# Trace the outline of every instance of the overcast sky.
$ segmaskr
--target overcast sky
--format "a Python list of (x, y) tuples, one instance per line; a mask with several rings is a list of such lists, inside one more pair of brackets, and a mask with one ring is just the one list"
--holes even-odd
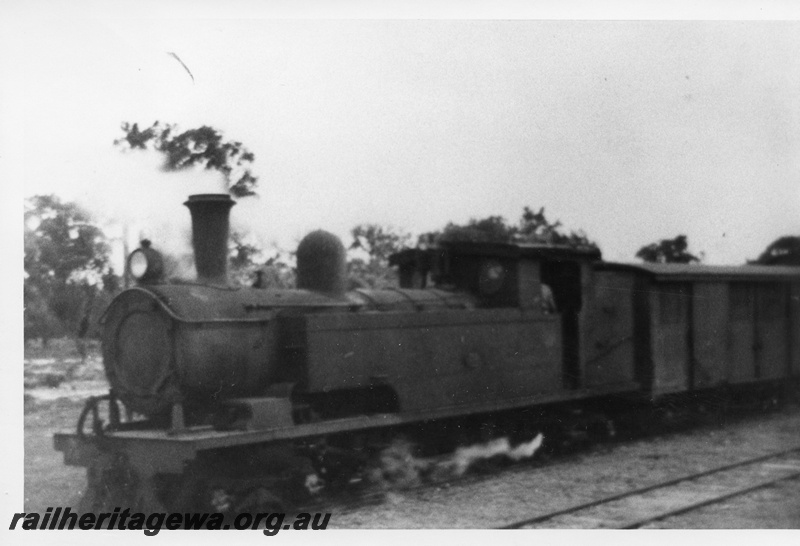
[[(600, 245), (606, 259), (632, 261), (638, 248), (655, 240), (686, 233), (693, 251), (705, 251), (707, 263), (743, 263), (780, 235), (800, 233), (800, 26), (797, 22), (444, 20), (323, 20), (209, 19), (112, 17), (40, 18), (14, 37), (13, 85), (4, 88), (13, 98), (13, 115), (25, 123), (13, 138), (23, 163), (24, 196), (51, 192), (86, 205), (99, 216), (125, 221), (164, 247), (190, 224), (188, 212), (181, 204), (188, 194), (221, 188), (216, 174), (161, 174), (155, 154), (124, 154), (112, 145), (123, 120), (148, 125), (158, 119), (187, 129), (208, 123), (254, 151), (261, 197), (242, 201), (232, 210), (235, 222), (252, 230), (264, 244), (274, 241), (289, 249), (309, 230), (322, 227), (343, 236), (357, 223), (378, 222), (416, 233), (495, 214), (516, 222), (524, 206), (539, 207), (571, 229), (581, 229)], [(188, 71), (167, 52), (177, 53)]]

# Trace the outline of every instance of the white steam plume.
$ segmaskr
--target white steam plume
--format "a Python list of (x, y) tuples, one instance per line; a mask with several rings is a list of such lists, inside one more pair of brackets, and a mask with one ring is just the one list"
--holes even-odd
[(517, 461), (532, 457), (541, 446), (544, 438), (540, 432), (533, 440), (512, 447), (507, 437), (492, 440), (485, 443), (459, 447), (451, 454), (444, 458), (421, 458), (413, 455), (413, 446), (407, 440), (401, 439), (395, 441), (381, 453), (378, 467), (373, 469), (368, 477), (372, 482), (389, 487), (406, 488), (415, 486), (423, 482), (437, 482), (459, 477), (465, 474), (473, 464), (479, 461), (501, 456)]
[[(127, 243), (129, 251), (135, 249), (142, 238), (150, 239), (156, 249), (179, 260), (181, 264), (186, 264), (186, 257), (192, 257), (191, 234), (191, 221), (189, 211), (183, 205), (189, 195), (201, 193), (228, 193), (222, 173), (200, 169), (190, 169), (185, 171), (167, 172), (162, 169), (163, 161), (161, 155), (152, 151), (142, 151), (134, 150), (116, 155), (104, 171), (94, 175), (102, 180), (92, 184), (91, 192), (81, 193), (76, 200), (92, 214), (112, 240), (114, 268), (118, 272), (123, 271), (124, 257), (122, 251), (123, 233), (127, 233)], [(194, 276), (193, 267), (183, 265), (181, 269), (181, 275)]]
[(492, 440), (487, 443), (464, 447), (459, 447), (448, 462), (456, 476), (463, 475), (471, 465), (478, 461), (488, 459), (497, 456), (505, 456), (516, 462), (532, 456), (541, 446), (544, 436), (540, 433), (531, 441), (512, 448), (507, 437)]

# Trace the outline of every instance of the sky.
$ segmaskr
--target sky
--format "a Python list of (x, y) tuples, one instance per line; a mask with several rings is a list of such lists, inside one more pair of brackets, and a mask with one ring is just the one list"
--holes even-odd
[[(800, 24), (796, 21), (650, 21), (394, 19), (297, 20), (250, 18), (125, 17), (112, 11), (104, 17), (38, 17), (9, 43), (14, 50), (13, 83), (6, 87), (22, 125), (14, 138), (22, 161), (23, 196), (52, 192), (83, 204), (118, 237), (121, 223), (129, 224), (130, 237), (147, 236), (169, 251), (185, 244), (189, 213), (181, 204), (189, 194), (224, 189), (219, 175), (207, 172), (163, 174), (156, 153), (124, 153), (112, 143), (121, 136), (120, 122), (169, 122), (186, 129), (209, 124), (248, 147), (257, 156), (252, 170), (260, 178), (259, 198), (242, 200), (232, 211), (234, 226), (250, 231), (262, 245), (291, 249), (306, 232), (323, 227), (348, 240), (349, 228), (364, 222), (386, 224), (416, 234), (495, 214), (517, 222), (524, 206), (542, 207), (568, 229), (581, 229), (599, 244), (606, 260), (631, 261), (641, 245), (686, 233), (692, 252), (704, 252), (706, 263), (735, 264), (755, 257), (778, 236), (800, 233)], [(181, 58), (191, 74), (169, 52)]]

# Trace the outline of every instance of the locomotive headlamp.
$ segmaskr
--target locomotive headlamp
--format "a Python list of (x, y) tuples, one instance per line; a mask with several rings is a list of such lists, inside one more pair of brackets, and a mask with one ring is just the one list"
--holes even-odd
[(137, 280), (141, 278), (146, 274), (148, 263), (146, 256), (141, 250), (135, 250), (130, 256), (129, 265), (132, 276)]
[(150, 247), (150, 240), (142, 240), (140, 248), (131, 253), (128, 258), (128, 269), (133, 278), (140, 283), (147, 283), (156, 282), (161, 279), (163, 272), (163, 260), (160, 253)]

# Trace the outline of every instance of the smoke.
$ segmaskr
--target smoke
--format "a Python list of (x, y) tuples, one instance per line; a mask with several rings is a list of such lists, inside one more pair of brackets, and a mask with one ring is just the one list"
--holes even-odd
[(186, 267), (186, 257), (192, 257), (191, 236), (191, 221), (189, 213), (182, 205), (190, 194), (205, 193), (227, 193), (224, 177), (221, 173), (200, 169), (189, 169), (185, 171), (167, 172), (162, 169), (163, 161), (161, 154), (149, 150), (145, 151), (134, 150), (125, 153), (115, 150), (115, 155), (107, 158), (103, 168), (87, 175), (90, 180), (84, 180), (84, 185), (90, 187), (90, 191), (83, 191), (74, 198), (80, 205), (89, 211), (109, 239), (112, 249), (112, 262), (115, 270), (120, 273), (123, 269), (125, 256), (123, 250), (126, 244), (129, 252), (136, 248), (142, 239), (149, 239), (157, 250), (179, 262), (180, 276), (194, 277), (193, 264)]
[(501, 456), (516, 462), (532, 457), (541, 446), (544, 438), (540, 432), (534, 439), (513, 447), (507, 437), (492, 440), (485, 443), (459, 447), (451, 454), (444, 458), (425, 458), (414, 456), (413, 445), (406, 439), (396, 440), (380, 454), (378, 466), (370, 470), (367, 477), (371, 482), (385, 487), (410, 488), (425, 482), (434, 483), (461, 477), (477, 462)]
[[(69, 176), (81, 178), (77, 193), (61, 195), (66, 199), (77, 202), (88, 211), (105, 234), (111, 246), (112, 267), (119, 273), (124, 270), (125, 248), (130, 252), (137, 248), (141, 239), (149, 239), (154, 248), (169, 258), (166, 264), (167, 276), (195, 279), (191, 234), (191, 218), (188, 210), (183, 205), (189, 195), (204, 193), (228, 193), (225, 176), (217, 171), (197, 167), (181, 171), (164, 171), (162, 154), (149, 150), (129, 150), (124, 152), (115, 148), (101, 165)], [(295, 249), (300, 237), (292, 241), (278, 241), (282, 217), (275, 213), (276, 205), (256, 196), (237, 200), (236, 205), (231, 211), (231, 231), (244, 237), (244, 241), (262, 250), (257, 259), (263, 261), (276, 256), (283, 262), (293, 264), (293, 258), (288, 254)]]
[(409, 488), (421, 484), (421, 476), (427, 473), (434, 461), (416, 457), (413, 453), (413, 444), (404, 438), (399, 438), (381, 452), (378, 462), (378, 466), (370, 470), (367, 476), (370, 482), (385, 486), (393, 486), (401, 488)]

